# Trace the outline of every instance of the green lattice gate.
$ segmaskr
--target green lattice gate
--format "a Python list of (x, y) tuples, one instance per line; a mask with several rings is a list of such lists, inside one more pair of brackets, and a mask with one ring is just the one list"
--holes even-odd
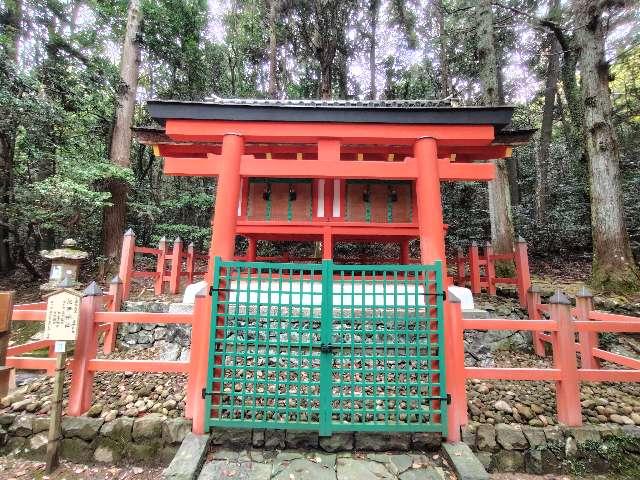
[(318, 430), (322, 436), (335, 431), (439, 431), (446, 434), (447, 416), (444, 355), (442, 274), (440, 262), (430, 265), (336, 265), (329, 261), (318, 264), (243, 262), (226, 262), (216, 259), (214, 267), (212, 322), (208, 377), (205, 394), (208, 416), (205, 426)]

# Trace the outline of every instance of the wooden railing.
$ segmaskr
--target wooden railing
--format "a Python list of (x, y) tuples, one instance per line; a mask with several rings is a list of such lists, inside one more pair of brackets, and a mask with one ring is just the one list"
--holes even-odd
[[(537, 313), (530, 319), (463, 319), (459, 301), (451, 297), (446, 306), (446, 320), (445, 324), (447, 373), (449, 379), (536, 380), (554, 381), (556, 386), (556, 409), (559, 422), (569, 426), (578, 426), (582, 424), (580, 396), (580, 382), (587, 381), (616, 382), (640, 382), (640, 360), (606, 351), (598, 347), (598, 332), (640, 333), (640, 317), (618, 315), (592, 310), (592, 297), (585, 289), (576, 298), (576, 308), (572, 309), (570, 300), (560, 291), (550, 298), (548, 304), (540, 304), (540, 293), (532, 288), (528, 296), (529, 311)], [(553, 368), (499, 368), (469, 367), (464, 365), (464, 330), (517, 330), (532, 331), (539, 345), (546, 341), (552, 345)], [(456, 441), (459, 437), (460, 426), (467, 423), (467, 402), (464, 381), (454, 381), (448, 383), (452, 401), (449, 413), (449, 440)], [(600, 363), (603, 359), (624, 368), (602, 368)], [(576, 353), (580, 353), (581, 362), (579, 367)], [(545, 313), (549, 318), (541, 319), (541, 313)], [(579, 342), (574, 341), (578, 333)], [(544, 347), (540, 352), (544, 356)]]
[[(115, 312), (106, 310), (112, 304), (113, 298), (109, 295), (104, 295), (98, 285), (93, 283), (85, 290), (80, 309), (80, 320), (72, 359), (69, 360), (72, 374), (69, 402), (67, 413), (72, 416), (82, 415), (91, 405), (94, 372), (106, 371), (117, 372), (153, 372), (190, 373), (199, 360), (192, 356), (190, 361), (173, 361), (128, 359), (122, 360), (97, 358), (100, 334), (106, 333), (104, 340), (104, 349), (108, 354), (114, 346), (109, 343), (111, 338), (115, 339), (117, 325), (123, 323), (184, 324), (193, 326), (195, 317), (201, 318), (200, 324), (208, 320), (207, 297), (204, 293), (196, 297), (193, 313), (163, 313)], [(52, 340), (38, 340), (8, 348), (7, 366), (24, 370), (44, 370), (50, 375), (54, 375), (55, 363)], [(17, 305), (13, 308), (11, 321), (44, 321), (46, 313), (46, 302), (25, 305)], [(190, 380), (190, 389), (187, 396), (187, 410), (191, 409), (195, 393), (195, 388)], [(48, 357), (24, 356), (41, 349), (48, 349)]]
[[(119, 311), (121, 302), (129, 298), (133, 278), (151, 278), (154, 282), (154, 293), (158, 295), (166, 293), (176, 294), (180, 292), (181, 280), (185, 277), (187, 285), (193, 283), (194, 277), (204, 275), (205, 271), (196, 271), (196, 261), (208, 258), (207, 254), (196, 253), (192, 242), (185, 249), (182, 241), (179, 237), (175, 239), (171, 249), (164, 237), (159, 241), (158, 248), (145, 247), (136, 245), (134, 232), (130, 229), (124, 234), (122, 247), (119, 272), (118, 277), (114, 278), (113, 283), (122, 283), (121, 294), (114, 300), (111, 310)], [(152, 262), (155, 266), (155, 270), (136, 270), (136, 255), (145, 255), (154, 257)]]
[[(495, 254), (492, 246), (488, 241), (482, 252), (475, 241), (470, 246), (465, 257), (462, 248), (458, 249), (456, 259), (456, 274), (455, 279), (457, 286), (464, 286), (468, 284), (473, 294), (480, 294), (483, 288), (490, 295), (496, 295), (496, 284), (510, 284), (516, 286), (520, 305), (525, 309), (527, 305), (527, 292), (531, 284), (527, 247), (527, 242), (520, 236), (515, 245), (514, 252)], [(497, 277), (495, 264), (500, 261), (515, 262), (515, 275), (511, 277)]]

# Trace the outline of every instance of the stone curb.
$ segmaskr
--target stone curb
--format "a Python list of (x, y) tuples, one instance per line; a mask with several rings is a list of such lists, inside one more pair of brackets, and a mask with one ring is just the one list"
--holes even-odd
[(184, 439), (175, 456), (168, 467), (163, 471), (163, 480), (193, 480), (197, 478), (199, 474), (208, 452), (210, 441), (210, 435), (196, 435), (190, 432)]

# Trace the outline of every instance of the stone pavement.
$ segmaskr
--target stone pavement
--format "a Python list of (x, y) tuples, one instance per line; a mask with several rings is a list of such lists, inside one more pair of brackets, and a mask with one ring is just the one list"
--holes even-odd
[(209, 454), (198, 480), (236, 479), (241, 480), (446, 480), (455, 479), (454, 474), (443, 465), (439, 453), (428, 456), (418, 453), (388, 454), (384, 453), (375, 453), (361, 454), (348, 452), (333, 454), (318, 451), (314, 452), (284, 451), (234, 451), (221, 449)]

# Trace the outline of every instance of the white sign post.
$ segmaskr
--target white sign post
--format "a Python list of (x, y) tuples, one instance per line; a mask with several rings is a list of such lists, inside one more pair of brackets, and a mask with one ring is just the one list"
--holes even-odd
[(80, 309), (82, 294), (73, 290), (65, 288), (55, 291), (47, 296), (47, 305), (44, 338), (55, 341), (54, 346), (56, 357), (55, 379), (54, 383), (48, 439), (46, 462), (46, 473), (52, 473), (59, 464), (59, 448), (61, 437), (61, 422), (66, 352), (66, 341), (75, 341), (80, 317)]

